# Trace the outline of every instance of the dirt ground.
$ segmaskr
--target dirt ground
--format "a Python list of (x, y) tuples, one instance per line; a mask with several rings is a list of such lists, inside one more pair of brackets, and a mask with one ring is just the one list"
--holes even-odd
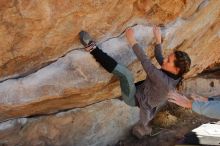
[(214, 119), (210, 119), (196, 114), (189, 110), (182, 108), (176, 106), (172, 104), (170, 104), (165, 107), (159, 112), (155, 118), (156, 119), (151, 122), (153, 129), (151, 136), (147, 136), (140, 140), (135, 137), (130, 133), (128, 137), (122, 140), (115, 145), (116, 146), (174, 146), (177, 142), (181, 140), (185, 134), (189, 132), (193, 129), (205, 123), (218, 121)]

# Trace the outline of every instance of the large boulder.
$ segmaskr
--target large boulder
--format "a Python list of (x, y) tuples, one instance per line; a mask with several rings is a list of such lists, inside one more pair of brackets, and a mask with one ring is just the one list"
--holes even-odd
[(94, 104), (84, 108), (77, 108), (73, 110), (66, 112), (61, 112), (57, 114), (47, 116), (28, 118), (22, 118), (11, 120), (4, 122), (0, 123), (0, 145), (6, 145), (13, 146), (11, 145), (34, 146), (104, 146), (116, 144), (118, 140), (123, 138), (128, 135), (131, 128), (139, 118), (139, 109), (134, 107), (130, 107), (120, 100), (113, 99)]
[[(184, 6), (188, 5), (192, 5), (191, 2), (184, 3), (185, 0), (181, 0), (177, 2), (170, 0), (163, 0), (154, 4), (149, 0), (110, 0), (112, 1), (104, 0), (100, 1), (86, 0), (67, 0), (63, 1), (49, 0), (18, 0), (20, 1), (12, 0), (2, 0), (0, 4), (0, 46), (1, 50), (0, 54), (1, 58), (0, 63), (0, 80), (26, 75), (65, 55), (68, 51), (76, 49), (79, 45), (78, 36), (79, 31), (83, 29), (88, 31), (99, 40), (108, 38), (119, 34), (128, 26), (138, 22), (137, 19), (143, 19), (146, 12), (155, 11), (151, 19), (156, 19), (155, 22), (160, 23), (167, 23), (174, 19), (184, 10)], [(200, 1), (195, 3), (200, 3)]]
[(103, 1), (85, 0), (67, 0), (63, 1), (53, 0), (1, 0), (0, 5), (0, 101), (0, 145), (102, 145), (113, 144), (127, 134), (132, 125), (138, 120), (138, 109), (129, 107), (121, 101), (112, 99), (121, 95), (118, 80), (102, 68), (89, 53), (84, 51), (79, 42), (78, 34), (82, 29), (90, 32), (102, 50), (106, 52), (116, 60), (130, 69), (136, 81), (145, 79), (146, 75), (124, 36), (124, 30), (128, 27), (132, 27), (135, 31), (135, 35), (138, 41), (143, 47), (148, 55), (157, 66), (153, 52), (154, 41), (152, 31), (153, 24), (162, 26), (164, 56), (176, 49), (186, 51), (192, 59), (191, 71), (186, 75), (182, 89), (187, 93), (197, 93), (204, 96), (209, 96), (219, 94), (219, 79), (208, 78), (204, 77), (192, 78), (216, 64), (220, 64), (220, 0), (119, 0)]
[(140, 64), (137, 60), (132, 50), (128, 45), (123, 32), (125, 28), (134, 24), (139, 23), (133, 27), (136, 33), (136, 37), (140, 43), (145, 49), (150, 58), (153, 58), (153, 45), (152, 23), (165, 25), (162, 29), (164, 39), (163, 43), (165, 56), (175, 49), (186, 51), (192, 59), (192, 69), (186, 76), (187, 79), (201, 72), (212, 64), (220, 62), (219, 50), (220, 38), (220, 24), (220, 0), (214, 0), (210, 1), (204, 0), (182, 0), (178, 1), (168, 0), (150, 1), (152, 0), (136, 1), (105, 1), (101, 2), (89, 1), (49, 1), (45, 0), (39, 1), (18, 1), (10, 0), (1, 2), (0, 35), (1, 48), (0, 75), (1, 80), (0, 87), (0, 121), (6, 120), (17, 117), (23, 117), (32, 115), (53, 113), (61, 110), (81, 107), (104, 100), (120, 96), (120, 90), (118, 80), (108, 73), (95, 61), (91, 55), (80, 48), (78, 37), (78, 32), (82, 29), (89, 31), (94, 38), (98, 41), (99, 46), (112, 57), (122, 64), (129, 67), (137, 81), (144, 79), (146, 76)]
[(188, 79), (184, 81), (181, 87), (181, 90), (186, 94), (197, 94), (204, 97), (217, 96), (220, 98), (220, 71), (216, 71), (218, 72), (213, 72), (204, 74), (197, 77)]

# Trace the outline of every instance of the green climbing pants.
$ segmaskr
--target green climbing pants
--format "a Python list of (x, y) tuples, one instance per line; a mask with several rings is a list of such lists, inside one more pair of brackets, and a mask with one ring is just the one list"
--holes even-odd
[(133, 77), (131, 73), (125, 66), (118, 64), (117, 65), (112, 72), (115, 76), (117, 76), (120, 82), (122, 97), (125, 103), (131, 106), (136, 106), (135, 98), (136, 88), (135, 86)]

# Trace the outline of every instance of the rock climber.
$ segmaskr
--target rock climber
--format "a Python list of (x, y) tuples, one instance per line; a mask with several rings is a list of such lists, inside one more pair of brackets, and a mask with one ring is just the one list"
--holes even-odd
[(189, 71), (190, 67), (191, 61), (187, 53), (180, 51), (175, 51), (164, 58), (162, 54), (161, 36), (161, 32), (159, 27), (153, 26), (153, 33), (156, 40), (156, 44), (154, 50), (156, 59), (161, 66), (160, 70), (151, 63), (151, 61), (145, 53), (141, 46), (139, 45), (134, 36), (134, 32), (131, 27), (125, 31), (127, 40), (134, 52), (138, 59), (141, 63), (145, 72), (147, 73), (148, 77), (142, 82), (135, 86), (132, 74), (128, 69), (128, 68), (120, 64), (107, 54), (101, 50), (87, 32), (83, 31), (79, 32), (80, 41), (84, 46), (86, 51), (90, 52), (90, 53), (101, 65), (104, 68), (110, 73), (118, 77), (120, 84), (121, 89), (122, 97), (125, 103), (131, 106), (138, 106), (140, 109), (140, 119), (138, 123), (133, 126), (132, 132), (136, 137), (140, 139), (147, 135), (151, 133), (152, 129), (149, 125), (149, 123), (154, 117), (160, 107), (165, 104), (168, 99), (168, 93), (176, 88), (177, 85), (181, 80), (184, 74)]

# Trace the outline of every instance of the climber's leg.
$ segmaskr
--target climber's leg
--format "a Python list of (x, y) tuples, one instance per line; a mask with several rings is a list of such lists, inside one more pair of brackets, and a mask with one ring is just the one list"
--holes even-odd
[(85, 46), (85, 50), (89, 51), (93, 56), (96, 60), (98, 62), (102, 65), (102, 67), (106, 69), (109, 73), (112, 73), (118, 77), (120, 81), (121, 90), (122, 94), (122, 97), (126, 104), (130, 105), (131, 106), (136, 106), (135, 99), (135, 94), (136, 90), (135, 86), (133, 82), (133, 77), (130, 71), (124, 66), (117, 63), (114, 59), (97, 47), (95, 43), (91, 38), (87, 32), (83, 31), (81, 32), (80, 33), (80, 39), (81, 43)]
[(150, 135), (152, 131), (152, 129), (149, 125), (149, 123), (153, 118), (155, 115), (155, 108), (151, 109), (149, 107), (149, 110), (146, 110), (142, 107), (140, 107), (140, 119), (138, 123), (136, 123), (132, 129), (132, 134), (138, 138), (141, 139), (146, 135)]
[(120, 85), (121, 89), (122, 97), (126, 104), (130, 105), (131, 106), (137, 106), (137, 102), (136, 104), (135, 99), (136, 88), (134, 84), (133, 76), (129, 70), (124, 66), (120, 64), (117, 64), (117, 65), (114, 69), (112, 73), (118, 77), (120, 81)]

